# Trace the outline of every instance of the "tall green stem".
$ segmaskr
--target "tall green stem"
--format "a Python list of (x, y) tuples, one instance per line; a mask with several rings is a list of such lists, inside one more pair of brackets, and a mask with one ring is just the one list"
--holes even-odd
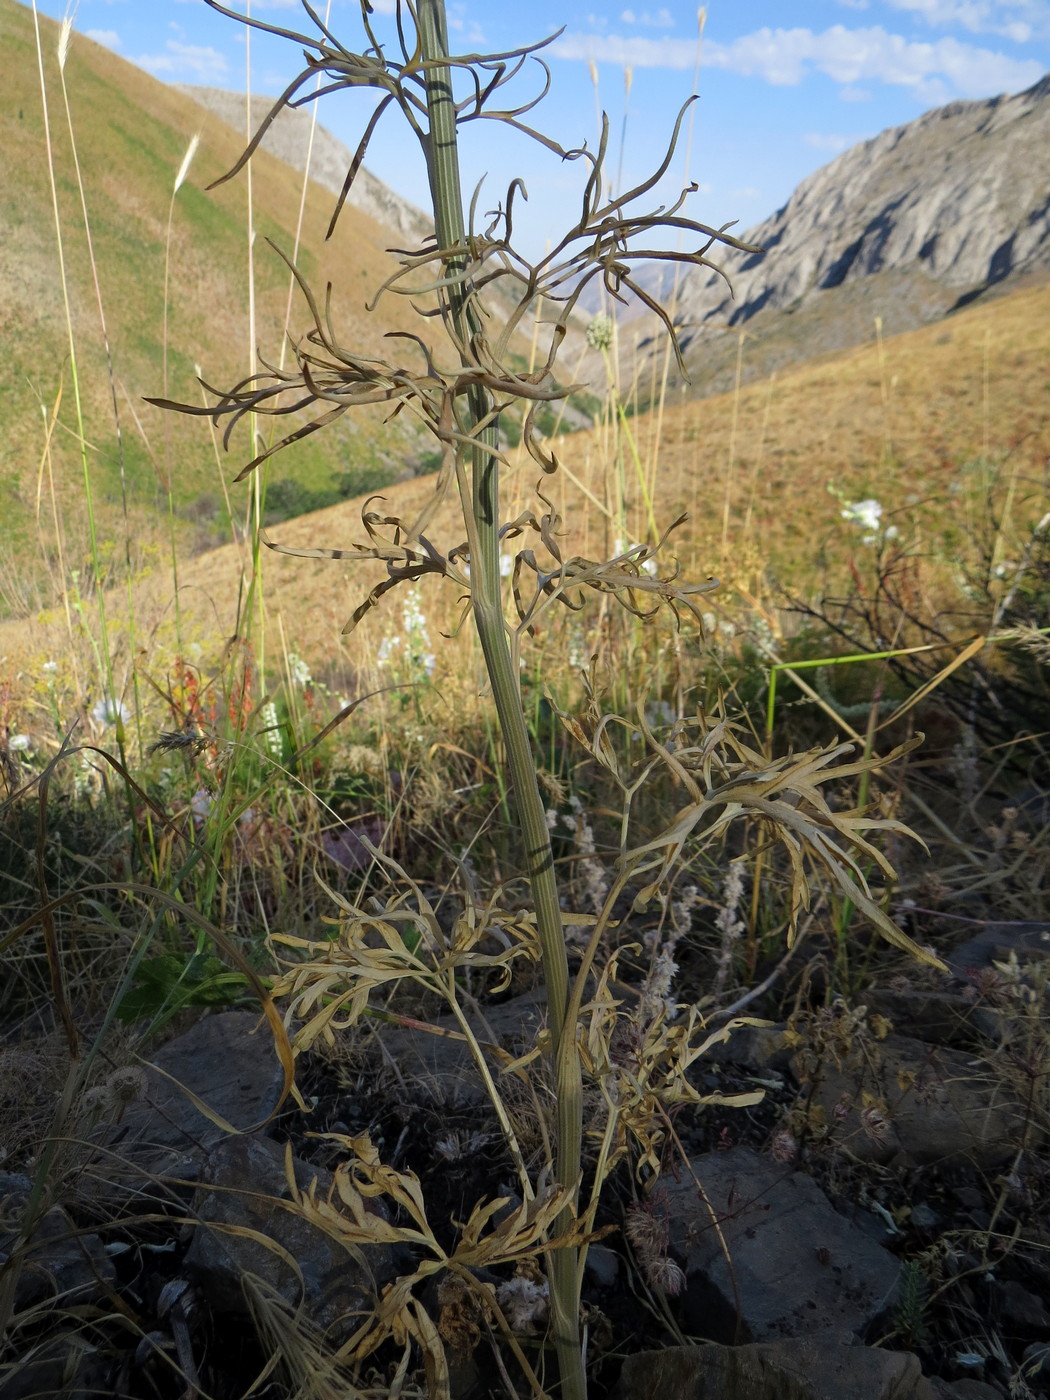
[[(475, 440), (470, 452), (470, 495), (463, 494), (463, 508), (470, 549), (473, 614), (504, 740), (515, 806), (525, 844), (525, 854), (542, 953), (556, 1083), (557, 1112), (555, 1170), (559, 1184), (575, 1188), (580, 1176), (582, 1128), (582, 1077), (574, 1026), (567, 1025), (568, 967), (550, 837), (516, 671), (512, 659), (503, 612), (499, 570), (499, 461), (495, 453), (498, 437), (495, 423), (482, 427), (493, 410), (487, 390), (473, 386), (456, 407), (457, 429)], [(421, 0), (419, 19), (430, 129), (425, 144), (438, 247), (446, 250), (445, 275), (461, 274), (467, 265), (455, 111), (443, 0)], [(558, 1356), (563, 1396), (570, 1400), (585, 1400), (586, 1380), (580, 1341), (577, 1250), (552, 1250), (548, 1260), (552, 1329)], [(448, 297), (456, 335), (468, 347), (482, 329), (465, 282), (449, 286)], [(565, 1211), (555, 1230), (567, 1228), (572, 1217)], [(465, 451), (457, 447), (461, 468)]]

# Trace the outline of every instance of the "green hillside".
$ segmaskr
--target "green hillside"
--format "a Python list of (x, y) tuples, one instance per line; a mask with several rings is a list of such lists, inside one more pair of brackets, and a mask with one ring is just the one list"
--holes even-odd
[[(210, 193), (204, 187), (231, 166), (243, 144), (232, 130), (185, 97), (75, 32), (64, 68), (70, 124), (57, 60), (58, 25), (40, 19), (50, 135), (92, 491), (102, 541), (125, 539), (124, 511), (140, 565), (167, 535), (169, 480), (180, 549), (197, 550), (230, 538), (223, 487), (207, 429), (200, 421), (157, 411), (142, 400), (163, 393), (165, 245), (174, 178), (194, 132), (201, 131), (201, 144), (174, 204), (168, 298), (168, 393), (173, 398), (199, 403), (195, 363), (206, 381), (227, 388), (246, 371), (250, 355), (247, 184), (244, 175)], [(0, 503), (5, 525), (0, 564), (0, 608), (9, 613), (47, 600), (45, 561), (58, 559), (57, 516), (66, 568), (82, 566), (88, 549), (84, 481), (48, 163), (48, 147), (32, 12), (11, 0), (0, 0), (0, 69), (5, 95), (0, 124), (5, 176), (0, 193), (0, 401), (5, 429), (0, 445)], [(378, 350), (383, 331), (410, 325), (414, 318), (406, 301), (387, 297), (378, 315), (364, 316), (363, 301), (391, 270), (388, 231), (348, 205), (331, 244), (323, 244), (333, 196), (310, 186), (299, 266), (320, 291), (330, 277), (340, 292), (333, 308), (338, 333), (353, 345)], [(281, 455), (271, 469), (275, 503), (283, 515), (319, 503), (336, 488), (369, 487), (417, 469), (428, 446), (401, 427), (357, 416)], [(264, 239), (292, 252), (302, 178), (264, 152), (254, 162), (256, 341), (262, 357), (277, 360), (290, 285), (287, 270)], [(115, 375), (119, 438), (77, 181), (70, 123), (81, 171)], [(221, 466), (227, 486), (248, 453), (246, 428)], [(290, 316), (293, 336), (308, 328), (298, 293)], [(235, 517), (242, 512), (247, 492), (239, 486), (232, 497)], [(58, 406), (48, 461), (46, 423)]]

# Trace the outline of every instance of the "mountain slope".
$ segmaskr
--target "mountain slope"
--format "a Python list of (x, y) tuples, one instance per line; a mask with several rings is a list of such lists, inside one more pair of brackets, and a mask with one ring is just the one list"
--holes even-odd
[[(311, 179), (338, 195), (354, 154), (318, 121), (314, 125), (312, 149), (310, 145), (310, 133), (314, 108), (306, 109), (284, 109), (273, 122), (263, 140), (262, 147), (296, 170), (303, 170), (309, 153)], [(413, 244), (421, 243), (433, 230), (432, 221), (421, 211), (395, 193), (366, 167), (361, 167), (346, 201)], [(177, 89), (238, 131), (243, 131), (245, 124), (245, 100), (243, 95), (229, 90), (205, 86), (177, 85)], [(252, 99), (252, 129), (256, 129), (272, 108), (274, 98), (257, 96)]]
[[(870, 336), (875, 315), (881, 317), (884, 333), (896, 333), (927, 323), (991, 290), (1050, 273), (1050, 76), (1017, 96), (950, 104), (853, 147), (801, 183), (781, 210), (742, 236), (766, 250), (762, 255), (727, 253), (719, 259), (733, 285), (701, 268), (683, 276), (677, 309), (695, 391), (710, 392), (732, 385), (737, 347), (739, 330), (752, 342), (746, 357), (745, 379), (796, 359), (852, 345)], [(652, 287), (659, 271), (646, 269)], [(644, 340), (649, 330), (634, 326)]]
[[(642, 463), (659, 460), (655, 509), (661, 527), (685, 511), (690, 517), (670, 542), (691, 580), (718, 574), (730, 585), (710, 601), (733, 606), (732, 586), (741, 583), (771, 606), (770, 573), (799, 598), (848, 597), (857, 585), (854, 563), (869, 581), (880, 556), (855, 524), (842, 518), (843, 504), (875, 496), (914, 555), (893, 565), (899, 586), (922, 588), (943, 569), (953, 579), (949, 596), (957, 598), (959, 562), (1007, 530), (1006, 560), (1016, 561), (1045, 513), (1044, 464), (1050, 452), (1050, 285), (966, 307), (946, 324), (932, 325), (839, 355), (830, 363), (797, 365), (775, 381), (697, 402), (669, 402), (663, 415), (640, 415), (630, 424)], [(351, 611), (383, 574), (372, 564), (267, 555), (267, 601), (278, 608), (296, 652), (335, 688), (352, 674), (360, 690), (389, 683), (390, 672), (369, 669), (382, 641), (403, 625), (397, 594), (370, 613), (350, 638), (339, 635)], [(563, 554), (603, 558), (612, 546), (610, 521), (598, 506), (618, 489), (605, 428), (562, 439), (558, 454), (570, 471), (544, 480), (543, 491), (564, 517)], [(240, 555), (231, 545), (179, 565), (185, 635), (226, 639), (235, 629)], [(476, 669), (457, 587), (424, 579), (419, 595), (430, 636), (449, 635), (438, 648), (438, 684), (451, 688)], [(348, 502), (280, 526), (273, 538), (291, 547), (337, 546), (362, 538), (359, 502)], [(66, 632), (60, 618), (0, 622), (0, 652), (12, 671), (60, 654)], [(165, 641), (171, 630), (170, 590), (162, 572), (135, 585), (135, 616), (141, 631)], [(385, 491), (389, 513), (414, 518), (434, 483), (416, 478)], [(535, 502), (531, 458), (510, 477), (503, 515), (508, 519)], [(438, 547), (463, 536), (455, 500), (447, 499), (427, 531)], [(629, 520), (643, 536), (647, 514), (633, 471), (626, 474)], [(595, 606), (578, 617), (579, 638), (596, 638), (604, 625)], [(940, 621), (950, 635), (963, 623), (948, 613)], [(544, 641), (545, 655), (557, 667), (558, 646)], [(916, 610), (936, 607), (923, 592)]]
[[(168, 534), (169, 482), (177, 536), (184, 546), (228, 536), (224, 492), (238, 517), (247, 502), (247, 488), (230, 484), (249, 453), (246, 425), (235, 434), (229, 456), (217, 459), (205, 423), (150, 408), (143, 397), (167, 393), (170, 397), (200, 403), (195, 364), (209, 383), (227, 388), (249, 371), (251, 352), (246, 183), (242, 176), (208, 193), (206, 186), (234, 164), (244, 140), (217, 118), (204, 118), (198, 104), (74, 31), (65, 75), (113, 361), (120, 426), (119, 440), (56, 56), (58, 25), (40, 20), (50, 127), (90, 479), (101, 543), (131, 536), (137, 564)], [(63, 528), (64, 569), (83, 568), (88, 545), (81, 455), (55, 232), (32, 12), (11, 0), (0, 0), (0, 73), (6, 97), (0, 116), (3, 180), (0, 184), (0, 401), (5, 429), (0, 441), (2, 593), (12, 573), (25, 581), (27, 607), (44, 596), (30, 584), (33, 566), (58, 554), (53, 521)], [(394, 267), (386, 248), (405, 239), (357, 208), (347, 207), (332, 241), (323, 240), (333, 201), (328, 189), (309, 186), (299, 264), (313, 286), (335, 285), (332, 313), (338, 336), (368, 353), (390, 354), (384, 332), (414, 328), (418, 322), (406, 298), (386, 296), (373, 316), (363, 304)], [(272, 474), (315, 490), (350, 472), (366, 472), (370, 481), (415, 469), (432, 445), (378, 414), (348, 417), (274, 459)], [(289, 295), (289, 270), (264, 240), (292, 253), (303, 179), (264, 150), (255, 156), (254, 345), (273, 363), (280, 357)], [(174, 177), (193, 134), (202, 130), (201, 144), (172, 209), (165, 346), (165, 260)], [(291, 297), (290, 334), (300, 336), (310, 325), (301, 295)], [(58, 407), (48, 458), (46, 424)], [(110, 552), (123, 561), (123, 542)]]

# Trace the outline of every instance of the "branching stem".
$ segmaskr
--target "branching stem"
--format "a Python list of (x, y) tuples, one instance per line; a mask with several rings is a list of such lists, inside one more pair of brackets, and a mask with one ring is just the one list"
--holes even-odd
[[(541, 944), (554, 1064), (557, 1078), (556, 1173), (558, 1184), (574, 1188), (580, 1176), (582, 1125), (582, 1077), (573, 1024), (567, 1024), (568, 968), (551, 840), (503, 612), (499, 567), (499, 485), (498, 430), (495, 424), (478, 430), (491, 414), (492, 402), (487, 390), (477, 384), (466, 391), (459, 428), (476, 441), (470, 449), (470, 492), (460, 489), (469, 544), (473, 613), (505, 745)], [(418, 12), (425, 71), (429, 127), (425, 143), (438, 246), (450, 250), (444, 270), (449, 279), (465, 269), (468, 259), (459, 168), (455, 111), (443, 0), (422, 0)], [(579, 1332), (579, 1297), (576, 1249), (557, 1249), (548, 1254), (551, 1320), (565, 1400), (585, 1400), (586, 1382)], [(446, 291), (456, 334), (462, 344), (470, 345), (482, 331), (466, 282), (450, 280)], [(464, 489), (464, 449), (456, 446), (458, 474)], [(558, 1231), (569, 1222), (559, 1219)]]

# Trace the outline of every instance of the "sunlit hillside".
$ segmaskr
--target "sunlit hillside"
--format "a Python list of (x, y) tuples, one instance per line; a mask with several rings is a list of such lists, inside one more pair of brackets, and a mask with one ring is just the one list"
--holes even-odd
[[(867, 345), (840, 357), (815, 361), (741, 391), (696, 402), (668, 402), (663, 413), (628, 417), (626, 434), (607, 427), (558, 439), (562, 472), (541, 485), (562, 510), (566, 552), (606, 558), (621, 532), (616, 503), (619, 481), (626, 489), (629, 543), (652, 536), (641, 481), (651, 493), (654, 522), (661, 531), (683, 512), (690, 516), (668, 545), (691, 577), (724, 580), (712, 601), (733, 607), (746, 595), (775, 610), (787, 592), (812, 600), (847, 589), (857, 568), (871, 572), (877, 550), (842, 512), (850, 503), (875, 498), (895, 544), (923, 557), (926, 580), (951, 579), (957, 557), (996, 527), (979, 502), (1007, 495), (1008, 527), (1024, 535), (1043, 513), (1045, 460), (1050, 449), (1047, 366), (1050, 349), (1050, 288), (1043, 286), (961, 312), (944, 323)], [(357, 635), (342, 640), (340, 628), (382, 573), (376, 565), (264, 554), (264, 580), (272, 637), (284, 636), (314, 667), (368, 669), (384, 635), (402, 627), (397, 595), (377, 609)], [(216, 644), (233, 633), (247, 565), (245, 547), (230, 545), (179, 563), (181, 626), (185, 637)], [(340, 548), (364, 539), (358, 499), (271, 528), (274, 541), (297, 548)], [(62, 647), (67, 625), (60, 609), (3, 626), (0, 647), (9, 664), (38, 665)], [(173, 628), (171, 573), (162, 568), (135, 588), (138, 626)], [(458, 591), (445, 581), (425, 581), (421, 588), (432, 638), (453, 628), (459, 609)], [(375, 510), (411, 519), (433, 489), (432, 475), (386, 487)], [(506, 484), (504, 518), (537, 506), (535, 463), (517, 456)], [(463, 539), (455, 496), (450, 494), (427, 534), (444, 547)], [(229, 484), (244, 460), (235, 450), (221, 461)], [(178, 431), (207, 442), (207, 424), (195, 420)], [(456, 649), (445, 643), (439, 665), (456, 673)], [(229, 485), (235, 500), (249, 488)], [(127, 609), (114, 594), (114, 613)]]
[[(32, 11), (12, 0), (0, 0), (0, 71), (6, 96), (0, 126), (4, 176), (0, 190), (0, 398), (5, 426), (0, 452), (0, 500), (4, 517), (3, 593), (8, 612), (54, 595), (35, 568), (46, 555), (53, 574), (83, 567), (88, 547), (84, 476), (88, 475), (100, 536), (119, 557), (124, 534), (132, 535), (139, 565), (158, 536), (166, 539), (170, 489), (179, 549), (199, 548), (229, 535), (224, 494), (209, 433), (199, 422), (161, 412), (142, 402), (150, 394), (202, 402), (194, 368), (210, 383), (226, 389), (249, 370), (253, 349), (270, 362), (280, 361), (285, 324), (296, 337), (310, 328), (301, 295), (290, 296), (289, 270), (266, 240), (293, 254), (302, 193), (302, 177), (264, 152), (256, 157), (251, 173), (209, 192), (205, 187), (231, 167), (245, 143), (233, 130), (186, 97), (74, 31), (62, 75), (57, 59), (59, 26), (40, 19), (46, 106), (45, 120)], [(365, 316), (362, 305), (394, 267), (385, 249), (398, 240), (370, 218), (347, 205), (331, 242), (323, 240), (334, 202), (331, 192), (312, 185), (306, 191), (298, 265), (322, 298), (326, 281), (334, 283), (333, 318), (338, 334), (365, 351), (378, 351), (385, 331), (406, 328), (415, 318), (404, 298), (386, 297), (377, 315)], [(416, 469), (429, 445), (375, 415), (343, 423), (283, 455), (277, 476), (317, 490), (344, 473), (366, 473), (364, 484)], [(173, 200), (175, 177), (197, 131), (201, 143)], [(65, 277), (63, 282), (50, 179), (53, 166)], [(249, 301), (249, 234), (254, 232), (254, 308)], [(103, 310), (112, 359), (110, 378), (98, 302)], [(77, 177), (77, 161), (91, 234), (89, 247)], [(80, 394), (86, 461), (82, 458), (76, 394)], [(75, 355), (72, 360), (64, 301), (67, 291)], [(62, 570), (54, 520), (62, 526)]]

